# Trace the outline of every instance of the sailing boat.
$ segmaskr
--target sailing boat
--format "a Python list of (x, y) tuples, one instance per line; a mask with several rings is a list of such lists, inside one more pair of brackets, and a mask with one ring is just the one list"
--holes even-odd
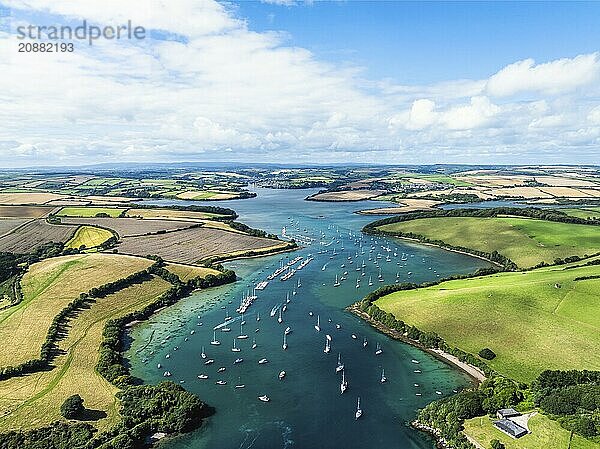
[(212, 345), (220, 345), (221, 343), (216, 338), (216, 331), (213, 331), (213, 340), (209, 343)]
[(201, 358), (204, 359), (206, 359), (207, 356), (206, 355), (204, 346), (202, 346), (201, 354)]
[(333, 285), (335, 287), (336, 287), (340, 286), (340, 282), (339, 281), (338, 276), (336, 273), (335, 281)]
[(319, 332), (321, 330), (320, 325), (320, 318), (318, 314), (317, 319), (317, 323), (314, 327), (317, 332)]
[(360, 281), (357, 277), (356, 286), (357, 289), (360, 288)]
[(297, 288), (300, 288), (301, 286), (300, 277), (297, 282)]
[(288, 291), (286, 294), (286, 303), (289, 303), (290, 302), (289, 293)]
[(339, 352), (338, 357), (337, 365), (336, 369), (336, 373), (338, 373), (344, 369), (344, 364), (342, 364), (341, 359), (341, 355)]
[(277, 312), (278, 305), (277, 305), (273, 307), (270, 312), (270, 316), (273, 317), (274, 317)]
[(243, 331), (243, 325), (244, 321), (243, 320), (240, 324), (240, 334), (236, 337), (239, 339), (247, 339), (248, 337), (248, 335), (244, 334)]
[(369, 276), (369, 280), (368, 285), (371, 286), (373, 285), (372, 278), (373, 277)]
[(348, 383), (346, 380), (345, 376), (345, 372), (346, 371), (342, 370), (342, 380), (340, 386), (341, 395), (342, 394), (346, 391), (348, 387)]
[(257, 346), (256, 341), (254, 337), (252, 345), (252, 347), (250, 348), (255, 349)]
[(384, 369), (382, 369), (381, 380), (380, 378), (380, 383), (384, 383), (387, 381), (387, 377), (386, 379)]
[(283, 344), (282, 346), (283, 350), (287, 350), (288, 346), (287, 344), (287, 340), (286, 338), (287, 334), (284, 333), (283, 340)]
[(257, 314), (256, 321), (260, 321), (260, 314), (258, 311)]
[(287, 335), (291, 333), (291, 328), (289, 327), (287, 327), (284, 332), (286, 336)]
[(282, 317), (282, 311), (283, 310), (279, 309), (279, 315), (278, 320), (277, 318), (278, 323), (282, 323), (283, 322)]
[(366, 337), (364, 337), (363, 343), (363, 347), (366, 347), (368, 343)]
[(357, 409), (355, 413), (355, 419), (358, 420), (362, 415), (362, 410), (360, 407), (360, 397), (358, 397), (357, 404)]
[(233, 339), (233, 346), (231, 350), (233, 352), (240, 352), (241, 350), (241, 349), (236, 347), (236, 339)]
[(383, 352), (378, 342), (377, 344), (375, 354), (375, 355), (379, 355)]
[(326, 344), (323, 352), (325, 353), (329, 353), (331, 349), (330, 342), (330, 338), (327, 338), (326, 340)]

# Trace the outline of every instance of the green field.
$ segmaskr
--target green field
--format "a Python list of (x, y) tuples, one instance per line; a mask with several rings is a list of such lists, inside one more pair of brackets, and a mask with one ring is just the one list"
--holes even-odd
[(76, 249), (85, 246), (85, 248), (94, 248), (100, 245), (112, 237), (114, 236), (110, 231), (92, 226), (80, 226), (77, 230), (72, 239), (66, 243), (66, 248), (74, 248)]
[(496, 251), (515, 262), (521, 268), (532, 267), (543, 261), (552, 264), (556, 258), (564, 258), (575, 255), (582, 256), (600, 253), (600, 227), (596, 226), (555, 222), (526, 218), (500, 217), (489, 218), (467, 217), (440, 217), (438, 218), (425, 218), (390, 224), (379, 227), (382, 231), (412, 233), (424, 236), (432, 240), (441, 240), (450, 245), (470, 248), (489, 253)]
[(574, 434), (569, 446), (570, 432), (562, 428), (558, 422), (552, 420), (541, 414), (537, 414), (530, 419), (528, 425), (531, 433), (515, 440), (497, 429), (492, 424), (493, 420), (486, 416), (473, 418), (464, 422), (465, 433), (474, 439), (487, 449), (491, 447), (489, 442), (493, 439), (497, 439), (503, 443), (507, 449), (596, 449), (600, 448), (600, 444), (598, 444)]
[(123, 208), (90, 207), (63, 207), (57, 214), (58, 216), (81, 217), (87, 218), (95, 216), (100, 213), (109, 215), (111, 217), (118, 217), (122, 214), (125, 209)]
[(435, 286), (393, 293), (380, 299), (376, 303), (381, 309), (393, 313), (397, 318), (424, 331), (435, 331), (450, 344), (473, 354), (485, 347), (491, 348), (498, 356), (487, 364), (498, 372), (520, 381), (531, 382), (543, 369), (600, 369), (600, 302), (598, 298), (600, 279), (574, 281), (575, 277), (600, 275), (600, 265), (568, 269), (564, 267), (547, 267), (526, 272), (510, 272), (461, 280), (447, 281)]
[(600, 219), (600, 207), (584, 207), (586, 208), (564, 209), (559, 209), (567, 214), (575, 217), (582, 218), (586, 219), (595, 217)]

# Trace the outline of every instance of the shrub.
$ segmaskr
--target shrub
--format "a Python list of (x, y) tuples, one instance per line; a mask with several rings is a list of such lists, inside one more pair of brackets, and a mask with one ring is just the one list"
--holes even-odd
[(494, 439), (490, 441), (490, 443), (491, 449), (505, 449), (505, 445), (503, 443), (496, 439)]
[(65, 400), (61, 406), (61, 415), (68, 419), (75, 419), (81, 416), (85, 409), (83, 400), (80, 395), (76, 394), (69, 397)]
[(487, 360), (491, 360), (495, 358), (496, 356), (496, 354), (490, 349), (488, 348), (484, 348), (478, 352), (479, 356)]

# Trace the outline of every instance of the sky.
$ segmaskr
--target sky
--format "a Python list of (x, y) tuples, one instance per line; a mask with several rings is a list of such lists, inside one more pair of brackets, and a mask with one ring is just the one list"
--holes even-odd
[[(123, 1), (0, 0), (0, 167), (12, 167), (127, 162), (226, 161), (291, 163), (476, 164), (600, 164), (600, 155), (600, 2), (576, 3), (333, 1), (329, 2), (281, 0), (218, 2), (207, 0), (133, 0)], [(79, 26), (83, 20), (99, 27), (132, 23), (146, 28), (145, 39), (74, 41), (74, 52), (18, 53), (18, 44), (66, 41), (17, 39), (18, 26)]]

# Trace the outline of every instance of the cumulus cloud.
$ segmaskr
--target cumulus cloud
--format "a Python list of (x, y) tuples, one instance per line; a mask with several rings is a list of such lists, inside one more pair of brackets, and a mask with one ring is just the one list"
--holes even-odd
[[(518, 156), (532, 161), (546, 149), (564, 148), (566, 152), (588, 158), (588, 147), (597, 143), (600, 120), (600, 107), (589, 100), (600, 96), (597, 53), (539, 63), (528, 60), (514, 63), (483, 80), (448, 80), (430, 85), (400, 85), (388, 80), (368, 80), (361, 68), (347, 64), (340, 66), (317, 58), (309, 50), (289, 45), (289, 37), (283, 32), (255, 32), (234, 8), (208, 0), (144, 0), (91, 2), (0, 0), (12, 8), (12, 20), (25, 20), (31, 16), (46, 18), (49, 23), (84, 19), (101, 24), (118, 24), (130, 20), (149, 29), (144, 41), (98, 41), (92, 46), (77, 41), (75, 53), (44, 55), (15, 53), (16, 40), (0, 29), (0, 62), (0, 165), (70, 164), (122, 160), (233, 160), (304, 162), (324, 161), (397, 162), (514, 162)], [(154, 35), (157, 30), (169, 38)]]
[(572, 59), (566, 58), (535, 65), (534, 59), (528, 59), (511, 64), (501, 70), (488, 79), (486, 89), (489, 94), (495, 96), (508, 96), (523, 92), (539, 92), (549, 94), (558, 94), (571, 91), (599, 80), (600, 70), (600, 61), (598, 53), (580, 55)]

